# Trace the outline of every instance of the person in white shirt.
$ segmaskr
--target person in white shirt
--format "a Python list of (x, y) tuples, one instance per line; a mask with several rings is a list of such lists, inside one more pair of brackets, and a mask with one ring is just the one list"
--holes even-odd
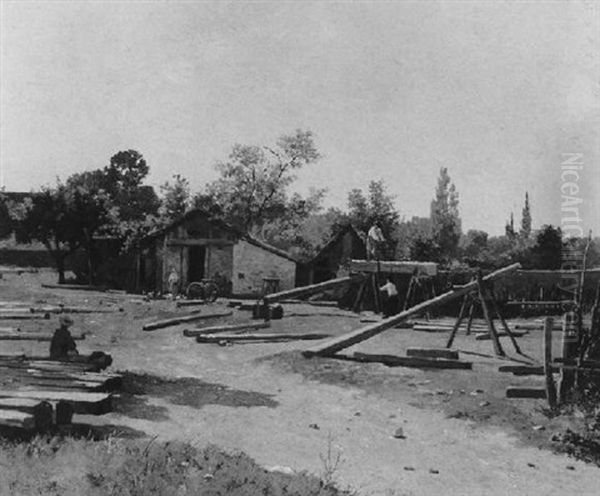
[(387, 283), (380, 287), (380, 291), (386, 294), (383, 305), (383, 309), (384, 317), (389, 317), (396, 314), (398, 309), (398, 292), (396, 287), (394, 283), (392, 282), (391, 277), (387, 277)]
[(366, 245), (367, 251), (367, 255), (368, 259), (379, 259), (381, 254), (381, 250), (384, 242), (385, 242), (385, 238), (381, 229), (379, 222), (375, 222), (373, 226), (369, 230), (367, 234), (367, 241)]

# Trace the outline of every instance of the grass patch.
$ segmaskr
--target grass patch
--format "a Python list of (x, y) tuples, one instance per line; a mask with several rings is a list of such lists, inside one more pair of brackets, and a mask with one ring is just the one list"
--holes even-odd
[(262, 495), (339, 496), (352, 494), (336, 487), (331, 480), (326, 481), (306, 473), (291, 474), (267, 471), (243, 453), (227, 453), (214, 446), (198, 449), (186, 443), (169, 443), (111, 438), (97, 442), (81, 439), (49, 437), (38, 437), (26, 443), (9, 443), (5, 441), (0, 445), (0, 494), (73, 496), (77, 495), (106, 496), (183, 496), (191, 495), (222, 496)]

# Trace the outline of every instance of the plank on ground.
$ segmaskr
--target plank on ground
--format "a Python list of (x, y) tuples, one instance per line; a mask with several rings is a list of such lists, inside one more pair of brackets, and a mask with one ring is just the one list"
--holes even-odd
[(542, 399), (546, 399), (547, 395), (545, 387), (507, 387), (506, 392), (506, 398), (521, 398)]
[(53, 407), (49, 402), (37, 399), (19, 398), (0, 398), (0, 411), (16, 411), (32, 415), (34, 419), (34, 427), (39, 430), (46, 430), (52, 425), (53, 419)]
[(38, 313), (24, 312), (20, 313), (14, 312), (0, 312), (0, 320), (39, 320), (43, 319), (47, 320), (50, 319), (50, 314), (46, 312), (47, 313)]
[(196, 339), (198, 343), (211, 343), (223, 341), (274, 341), (297, 340), (310, 340), (323, 339), (331, 336), (327, 334), (311, 333), (255, 333), (251, 334), (231, 334), (197, 335)]
[(353, 359), (364, 362), (379, 362), (389, 366), (397, 366), (419, 368), (463, 369), (472, 369), (472, 362), (456, 360), (451, 360), (440, 358), (432, 358), (409, 356), (403, 357), (403, 356), (379, 354), (368, 354), (356, 352), (352, 356)]
[[(340, 336), (335, 337), (325, 342), (304, 351), (303, 355), (307, 357), (318, 355), (331, 355), (339, 351), (378, 334), (390, 328), (414, 315), (418, 314), (436, 305), (442, 304), (471, 292), (477, 289), (477, 281), (470, 283), (459, 289), (453, 289), (436, 297), (416, 305), (396, 315), (379, 322), (355, 330)], [(502, 276), (510, 273), (518, 269), (521, 265), (516, 263), (491, 273), (483, 278), (484, 281), (490, 281)]]
[(65, 391), (30, 389), (20, 389), (18, 390), (0, 390), (0, 397), (29, 398), (50, 401), (64, 401), (68, 403), (73, 407), (73, 412), (78, 413), (100, 415), (111, 411), (111, 395), (107, 393)]
[(192, 337), (201, 335), (214, 334), (225, 332), (243, 331), (251, 329), (261, 329), (270, 327), (270, 322), (247, 322), (249, 323), (232, 324), (220, 326), (212, 326), (193, 329), (185, 329), (182, 334), (187, 337)]
[(142, 329), (145, 331), (150, 331), (167, 327), (178, 325), (185, 323), (214, 318), (219, 318), (232, 315), (232, 310), (227, 312), (209, 314), (201, 314), (197, 313), (153, 322), (145, 324)]
[[(475, 339), (478, 340), (490, 340), (491, 336), (489, 332), (485, 332), (481, 333), (476, 333), (475, 335)], [(527, 332), (529, 331), (512, 331), (513, 336), (516, 337), (521, 337), (529, 333)], [(505, 337), (509, 334), (503, 331), (497, 331), (498, 337)]]
[(459, 360), (459, 355), (458, 351), (454, 350), (450, 350), (445, 348), (408, 348), (406, 351), (407, 356), (412, 357), (439, 358), (443, 358), (451, 360)]
[[(29, 341), (50, 342), (52, 339), (52, 334), (43, 333), (25, 332), (0, 332), (0, 340), (9, 341)], [(85, 339), (85, 333), (78, 334), (72, 333), (72, 338), (75, 340), (81, 340)]]

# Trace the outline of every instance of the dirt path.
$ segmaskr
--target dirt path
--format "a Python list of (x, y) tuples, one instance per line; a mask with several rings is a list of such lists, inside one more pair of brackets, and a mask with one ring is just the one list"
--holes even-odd
[[(99, 418), (91, 417), (80, 420), (124, 426), (167, 440), (176, 438), (200, 444), (213, 443), (226, 448), (243, 450), (265, 466), (283, 466), (319, 474), (340, 455), (342, 462), (333, 475), (342, 486), (349, 486), (363, 495), (509, 495), (598, 494), (599, 468), (526, 445), (506, 429), (449, 418), (432, 404), (415, 401), (415, 392), (408, 386), (429, 376), (419, 370), (398, 368), (381, 370), (365, 364), (369, 381), (361, 382), (345, 369), (336, 372), (342, 380), (319, 382), (267, 358), (283, 352), (302, 349), (303, 343), (238, 345), (230, 347), (197, 344), (181, 335), (182, 326), (146, 333), (140, 331), (143, 323), (174, 310), (171, 302), (134, 303), (123, 297), (124, 313), (77, 316), (76, 327), (92, 333), (80, 346), (83, 352), (103, 350), (113, 354), (113, 369), (135, 371), (161, 377), (192, 377), (200, 386), (170, 396), (168, 383), (161, 393), (137, 397), (137, 415), (115, 412)], [(350, 313), (344, 317), (289, 318), (273, 323), (273, 330), (324, 331), (344, 332), (361, 324)], [(484, 387), (491, 402), (503, 403), (504, 378), (484, 362), (460, 378), (469, 388)], [(55, 301), (59, 296), (39, 289), (39, 278), (20, 278), (17, 285), (10, 281), (0, 283), (0, 296), (7, 299)], [(369, 346), (398, 354), (405, 345), (401, 339), (421, 347), (431, 337), (389, 332), (369, 341)], [(44, 353), (48, 345), (31, 342), (5, 342), (2, 346), (6, 352)], [(108, 295), (78, 295), (65, 292), (60, 298), (72, 304), (100, 304)], [(452, 377), (444, 372), (432, 377), (428, 388), (455, 388)], [(35, 331), (56, 324), (47, 321), (25, 324)], [(462, 401), (461, 406), (482, 400), (464, 393)], [(392, 437), (398, 426), (403, 428), (406, 440)], [(248, 319), (248, 314), (239, 314), (234, 319)], [(531, 341), (532, 349), (539, 345)]]
[[(256, 365), (255, 355), (297, 347), (297, 345), (253, 345), (224, 348), (212, 346), (194, 346), (184, 358), (177, 352), (187, 341), (167, 331), (170, 343), (160, 345), (165, 358), (172, 353), (179, 355), (179, 361), (166, 359), (159, 363), (144, 363), (140, 370), (171, 376), (192, 376), (238, 390), (265, 393), (279, 404), (275, 407), (237, 407), (207, 405), (199, 409), (174, 405), (162, 399), (155, 399), (151, 404), (167, 408), (170, 420), (158, 422), (130, 419), (115, 415), (114, 421), (166, 439), (175, 437), (204, 444), (209, 443), (244, 451), (266, 466), (285, 466), (322, 474), (326, 465), (321, 458), (326, 455), (330, 438), (333, 461), (339, 452), (343, 461), (335, 474), (336, 480), (365, 494), (466, 495), (563, 494), (577, 487), (578, 494), (596, 494), (600, 473), (597, 468), (545, 451), (523, 445), (497, 428), (475, 426), (463, 420), (448, 419), (441, 413), (417, 408), (401, 401), (389, 401), (355, 388), (340, 387), (306, 380), (298, 374), (283, 374), (265, 364)], [(396, 439), (391, 436), (400, 425), (406, 434), (406, 439)], [(167, 337), (155, 335), (155, 340), (162, 341)]]

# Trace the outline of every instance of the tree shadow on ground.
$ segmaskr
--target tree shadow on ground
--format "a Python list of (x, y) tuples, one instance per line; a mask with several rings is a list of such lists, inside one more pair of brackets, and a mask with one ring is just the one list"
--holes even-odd
[[(76, 439), (84, 439), (98, 441), (113, 437), (129, 439), (134, 439), (146, 437), (148, 435), (143, 431), (137, 430), (126, 426), (110, 424), (100, 425), (91, 425), (83, 423), (75, 423), (53, 428), (42, 433), (45, 436), (53, 437), (54, 436), (62, 437), (63, 436)], [(0, 426), (0, 439), (13, 442), (27, 442), (40, 435), (40, 432), (34, 431), (29, 431), (14, 427)]]
[(175, 378), (169, 378), (148, 374), (140, 374), (126, 371), (119, 372), (122, 376), (122, 384), (119, 397), (113, 400), (113, 411), (120, 413), (129, 417), (160, 421), (168, 419), (168, 408), (148, 404), (148, 397), (164, 398), (172, 404), (188, 406), (199, 409), (206, 405), (217, 405), (233, 407), (264, 407), (275, 408), (280, 404), (271, 398), (274, 396), (258, 392), (232, 389), (217, 383), (208, 383), (193, 377)]

